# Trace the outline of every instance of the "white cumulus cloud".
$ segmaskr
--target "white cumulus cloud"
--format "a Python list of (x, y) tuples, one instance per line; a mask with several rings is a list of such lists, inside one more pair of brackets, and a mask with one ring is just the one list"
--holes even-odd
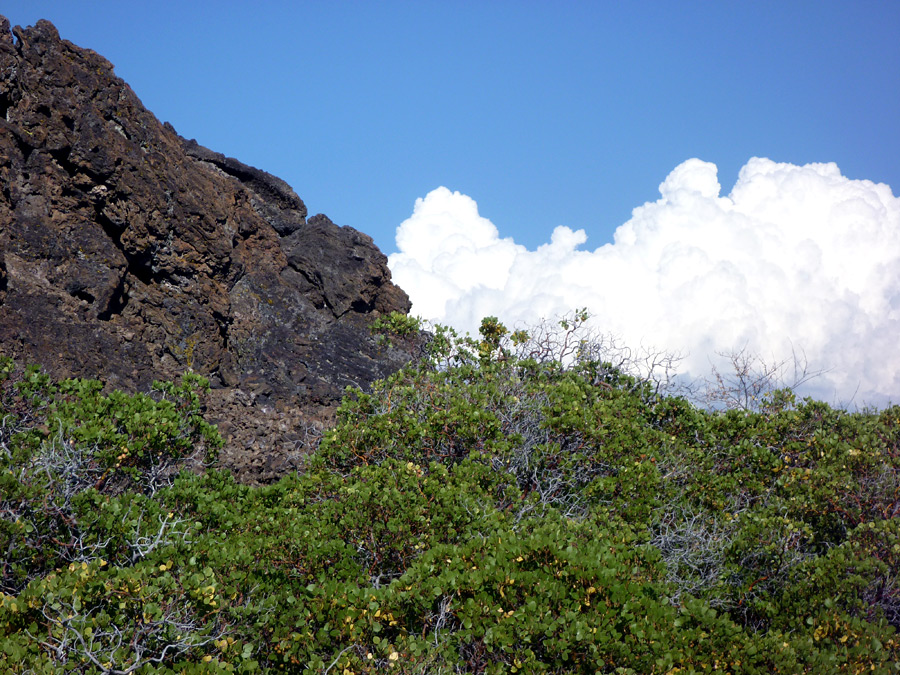
[(549, 242), (532, 251), (500, 235), (494, 224), (479, 215), (474, 199), (442, 187), (417, 200), (412, 215), (397, 228), (397, 252), (388, 257), (394, 280), (411, 295), (414, 313), (475, 333), (482, 317), (493, 314), (511, 326), (530, 324), (586, 306), (597, 328), (620, 336), (624, 342), (687, 354), (680, 368), (689, 376), (707, 375), (717, 353), (743, 349), (773, 361), (789, 358), (794, 350), (802, 350), (813, 369), (828, 369), (814, 384), (814, 394), (830, 401), (882, 404), (900, 400), (900, 203), (887, 185), (845, 178), (834, 163), (799, 166), (754, 157), (743, 167), (731, 193), (722, 197), (716, 165), (693, 158), (676, 167), (660, 186), (660, 199), (634, 209), (631, 219), (616, 230), (613, 243), (585, 251), (586, 232), (559, 226), (553, 231)]

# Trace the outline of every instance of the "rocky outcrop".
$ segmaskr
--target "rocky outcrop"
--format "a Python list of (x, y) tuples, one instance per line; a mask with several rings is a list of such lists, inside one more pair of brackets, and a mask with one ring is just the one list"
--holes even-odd
[(145, 389), (153, 379), (172, 379), (189, 367), (209, 377), (214, 387), (210, 411), (229, 441), (222, 461), (248, 480), (270, 480), (298, 462), (309, 429), (326, 420), (346, 385), (366, 386), (407, 362), (411, 349), (379, 347), (367, 328), (373, 317), (392, 311), (409, 311), (407, 294), (391, 283), (386, 259), (367, 235), (318, 215), (308, 219), (305, 204), (283, 180), (181, 138), (169, 124), (161, 125), (103, 57), (61, 39), (52, 24), (41, 20), (33, 28), (13, 28), (0, 16), (0, 352), (22, 361), (39, 363), (56, 376), (94, 376), (125, 390)]

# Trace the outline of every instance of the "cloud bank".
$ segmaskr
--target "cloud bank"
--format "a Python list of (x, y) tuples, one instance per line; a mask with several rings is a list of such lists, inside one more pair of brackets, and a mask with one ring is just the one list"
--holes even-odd
[(588, 241), (585, 231), (556, 226), (549, 242), (532, 251), (500, 235), (494, 224), (479, 215), (476, 202), (443, 186), (416, 201), (413, 214), (396, 229), (397, 252), (388, 258), (394, 280), (411, 295), (414, 313), (474, 333), (483, 316), (496, 315), (509, 325), (530, 324), (586, 306), (597, 329), (619, 335), (626, 344), (652, 346), (686, 355), (681, 367), (686, 376), (706, 376), (719, 353), (745, 348), (770, 360), (789, 358), (795, 348), (804, 352), (812, 368), (829, 370), (815, 381), (811, 393), (828, 401), (879, 404), (900, 400), (900, 201), (887, 185), (845, 178), (834, 163), (797, 166), (754, 157), (743, 167), (731, 194), (721, 197), (716, 165), (693, 158), (676, 167), (659, 187), (661, 198), (634, 209), (630, 220), (616, 230), (613, 242), (590, 251), (580, 248)]

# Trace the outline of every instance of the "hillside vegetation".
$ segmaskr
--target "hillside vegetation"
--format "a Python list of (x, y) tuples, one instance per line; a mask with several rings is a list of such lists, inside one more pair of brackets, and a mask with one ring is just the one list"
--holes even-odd
[[(900, 408), (853, 413), (795, 397), (789, 390), (756, 391), (739, 406), (709, 411), (667, 392), (664, 381), (639, 376), (578, 333), (585, 315), (576, 313), (553, 330), (511, 333), (493, 318), (484, 321), (479, 338), (460, 338), (439, 327), (424, 358), (365, 392), (348, 392), (335, 427), (325, 432), (304, 470), (263, 488), (240, 485), (227, 473), (206, 468), (222, 441), (202, 416), (205, 381), (192, 373), (138, 396), (104, 391), (100, 383), (83, 380), (55, 382), (36, 369), (0, 363), (0, 672), (23, 673), (897, 673), (900, 659)], [(380, 323), (384, 342), (419, 326), (395, 314)]]

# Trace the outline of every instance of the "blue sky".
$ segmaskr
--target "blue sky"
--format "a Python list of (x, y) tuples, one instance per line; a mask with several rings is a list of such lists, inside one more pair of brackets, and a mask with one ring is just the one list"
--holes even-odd
[(471, 196), (502, 233), (531, 248), (544, 242), (557, 224), (586, 229), (591, 245), (606, 243), (635, 207), (659, 197), (657, 187), (677, 164), (693, 156), (717, 164), (724, 192), (728, 193), (741, 166), (753, 155), (789, 163), (836, 162), (846, 176), (900, 185), (900, 2), (531, 2), (340, 2), (139, 2), (5, 1), (1, 10), (15, 26), (49, 18), (65, 38), (105, 55), (151, 111), (187, 137), (286, 179), (311, 209), (370, 234), (387, 254), (394, 250), (394, 229), (410, 214), (415, 199), (442, 185)]
[(900, 1), (584, 2), (489, 1), (155, 2), (5, 1), (0, 9), (15, 26), (49, 18), (64, 38), (105, 55), (151, 111), (186, 137), (285, 179), (314, 212), (368, 233), (387, 255), (395, 280), (411, 295), (414, 313), (472, 331), (485, 314), (524, 326), (586, 306), (595, 331), (619, 337), (624, 345), (682, 354), (682, 374), (693, 377), (728, 364), (719, 354), (743, 349), (773, 364), (803, 353), (812, 371), (824, 371), (811, 393), (834, 404), (882, 404), (900, 399), (900, 173)]

